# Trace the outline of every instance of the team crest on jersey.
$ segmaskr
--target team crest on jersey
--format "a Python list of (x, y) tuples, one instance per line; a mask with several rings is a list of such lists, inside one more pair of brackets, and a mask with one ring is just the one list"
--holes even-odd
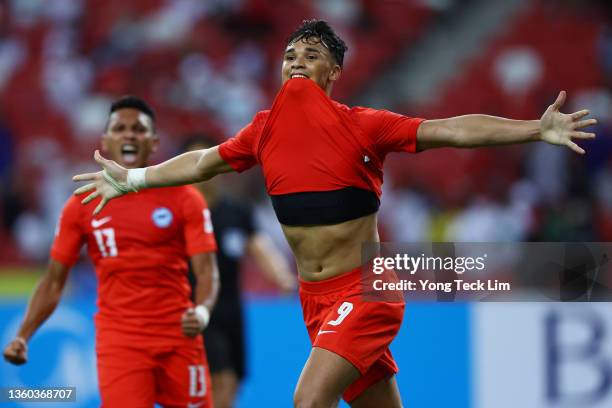
[(171, 224), (173, 219), (173, 215), (171, 211), (167, 208), (163, 207), (159, 207), (154, 210), (152, 214), (152, 218), (153, 222), (157, 227), (162, 228), (168, 228)]

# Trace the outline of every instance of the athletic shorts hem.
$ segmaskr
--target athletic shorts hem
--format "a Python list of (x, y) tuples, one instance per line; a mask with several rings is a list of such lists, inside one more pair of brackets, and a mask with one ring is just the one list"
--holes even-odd
[(315, 348), (315, 347), (323, 349), (333, 353), (341, 357), (346, 360), (354, 367), (355, 367), (360, 374), (361, 375), (365, 374), (368, 370), (361, 364), (357, 364), (356, 361), (360, 360), (356, 356), (350, 355), (348, 353), (340, 352), (330, 347), (323, 345), (314, 345), (311, 347)]
[(397, 373), (386, 372), (385, 370), (378, 370), (365, 378), (361, 378), (357, 380), (346, 389), (342, 397), (344, 401), (350, 404), (352, 402), (371, 387), (380, 381), (386, 378), (390, 378)]

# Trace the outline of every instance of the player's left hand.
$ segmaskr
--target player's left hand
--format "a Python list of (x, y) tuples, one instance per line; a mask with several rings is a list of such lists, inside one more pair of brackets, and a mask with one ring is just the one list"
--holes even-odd
[(566, 99), (566, 91), (561, 91), (554, 103), (547, 108), (540, 120), (540, 126), (541, 140), (552, 144), (566, 146), (579, 154), (585, 154), (584, 150), (571, 139), (594, 139), (596, 134), (578, 131), (580, 129), (593, 125), (597, 123), (597, 119), (592, 119), (580, 120), (591, 113), (587, 110), (582, 110), (569, 114), (564, 114), (559, 111)]
[(207, 322), (203, 322), (201, 318), (199, 318), (194, 308), (188, 308), (183, 314), (181, 320), (182, 331), (184, 335), (190, 337), (194, 337), (201, 333), (205, 328)]

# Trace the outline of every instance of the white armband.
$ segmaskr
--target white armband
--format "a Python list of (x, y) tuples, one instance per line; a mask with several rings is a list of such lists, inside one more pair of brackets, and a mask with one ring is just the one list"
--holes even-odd
[(197, 305), (194, 310), (196, 317), (201, 324), (203, 329), (206, 328), (209, 322), (210, 318), (210, 313), (207, 307), (203, 305)]
[(127, 187), (133, 191), (137, 191), (143, 188), (146, 188), (146, 183), (145, 178), (146, 168), (138, 168), (134, 169), (129, 169), (127, 175)]

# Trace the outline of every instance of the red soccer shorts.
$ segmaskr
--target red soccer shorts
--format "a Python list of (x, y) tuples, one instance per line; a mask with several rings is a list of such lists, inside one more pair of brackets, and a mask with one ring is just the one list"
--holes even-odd
[(111, 346), (97, 349), (97, 359), (99, 384), (103, 408), (152, 408), (156, 402), (164, 407), (182, 407), (213, 408), (210, 375), (201, 340), (198, 347), (151, 347), (136, 344), (132, 347)]
[(389, 345), (398, 333), (403, 319), (404, 303), (402, 297), (378, 301), (364, 301), (362, 294), (361, 277), (361, 268), (357, 269), (339, 276), (319, 282), (300, 281), (300, 297), (305, 321), (313, 347), (319, 347), (330, 351), (343, 357), (356, 367), (362, 375), (345, 390), (342, 398), (349, 403), (373, 384), (398, 372), (398, 368), (389, 349)]

